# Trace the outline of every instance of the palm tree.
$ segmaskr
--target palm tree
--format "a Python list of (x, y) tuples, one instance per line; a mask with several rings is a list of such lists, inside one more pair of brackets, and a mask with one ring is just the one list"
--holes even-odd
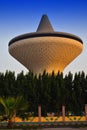
[(22, 96), (19, 96), (15, 98), (14, 97), (10, 97), (4, 98), (0, 97), (0, 103), (4, 108), (5, 114), (7, 115), (8, 121), (8, 127), (12, 127), (13, 126), (13, 122), (15, 122), (11, 119), (15, 118), (16, 115), (18, 111), (20, 111), (24, 110), (28, 108), (28, 103), (26, 100), (25, 102)]

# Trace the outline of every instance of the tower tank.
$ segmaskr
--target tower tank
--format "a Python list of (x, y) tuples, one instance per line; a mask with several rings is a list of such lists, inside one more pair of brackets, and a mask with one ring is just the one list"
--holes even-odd
[(82, 52), (83, 48), (83, 43), (81, 39), (77, 36), (69, 33), (61, 32), (55, 32), (49, 20), (47, 15), (43, 15), (42, 17), (39, 25), (36, 32), (29, 33), (18, 36), (12, 39), (9, 43), (9, 53), (17, 60), (22, 64), (29, 70), (33, 71), (34, 74), (38, 74), (40, 73), (42, 74), (44, 70), (50, 74), (53, 70), (56, 74), (58, 71), (62, 72), (66, 66), (70, 63)]

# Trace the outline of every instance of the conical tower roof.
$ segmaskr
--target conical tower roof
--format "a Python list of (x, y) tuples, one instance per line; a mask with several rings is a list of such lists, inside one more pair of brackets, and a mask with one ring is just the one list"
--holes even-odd
[(80, 44), (83, 44), (83, 41), (78, 37), (74, 35), (68, 33), (62, 32), (55, 32), (49, 20), (47, 15), (43, 15), (41, 19), (36, 32), (29, 33), (18, 36), (14, 38), (9, 42), (9, 46), (17, 41), (24, 40), (22, 39), (34, 38), (39, 37), (37, 38), (42, 37), (48, 37), (46, 36), (51, 37), (53, 37), (51, 36), (56, 37), (63, 37), (73, 39), (78, 41), (82, 43)]
[(54, 31), (52, 26), (49, 20), (47, 15), (43, 15), (39, 24), (38, 29), (37, 27), (37, 32), (53, 32)]

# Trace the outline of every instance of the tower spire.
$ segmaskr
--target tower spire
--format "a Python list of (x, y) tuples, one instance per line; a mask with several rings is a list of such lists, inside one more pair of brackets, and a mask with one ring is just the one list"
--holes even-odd
[(49, 20), (47, 15), (43, 15), (39, 24), (38, 29), (37, 27), (37, 32), (53, 32), (54, 31), (52, 26)]

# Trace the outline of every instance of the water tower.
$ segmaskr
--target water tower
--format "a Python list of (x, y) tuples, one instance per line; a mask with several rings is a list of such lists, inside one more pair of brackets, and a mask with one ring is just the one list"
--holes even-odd
[(81, 39), (77, 36), (68, 33), (62, 32), (55, 32), (47, 16), (48, 15), (43, 15), (42, 17), (39, 25), (36, 32), (24, 34), (16, 37), (12, 39), (9, 43), (9, 53), (17, 60), (22, 64), (29, 70), (33, 71), (36, 74), (43, 73), (44, 70), (46, 70), (46, 72), (51, 73), (53, 70), (56, 74), (58, 71), (62, 72), (66, 66), (70, 63), (82, 52), (83, 48), (83, 43)]

